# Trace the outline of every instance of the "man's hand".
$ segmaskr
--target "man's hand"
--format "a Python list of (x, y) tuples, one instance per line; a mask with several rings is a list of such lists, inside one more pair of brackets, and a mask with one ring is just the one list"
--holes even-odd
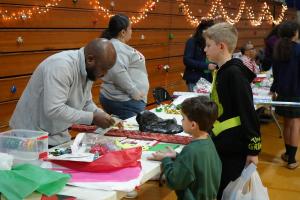
[(113, 125), (114, 125), (115, 121), (114, 120), (111, 116), (104, 112), (95, 112), (93, 116), (93, 124), (98, 126), (102, 128), (107, 128)]
[(254, 163), (256, 166), (258, 163), (258, 156), (254, 156), (248, 155), (246, 159), (245, 167), (246, 166), (250, 165), (248, 164)]

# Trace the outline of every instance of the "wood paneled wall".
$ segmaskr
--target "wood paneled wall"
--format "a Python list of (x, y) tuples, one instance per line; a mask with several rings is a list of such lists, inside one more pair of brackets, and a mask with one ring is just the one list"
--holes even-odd
[[(57, 7), (51, 8), (49, 12), (45, 14), (39, 15), (25, 21), (21, 20), (4, 21), (0, 19), (0, 130), (6, 129), (11, 115), (19, 98), (36, 66), (44, 59), (50, 55), (63, 50), (74, 49), (80, 48), (93, 38), (98, 37), (105, 27), (107, 26), (108, 20), (98, 15), (96, 11), (91, 8), (88, 0), (78, 0), (76, 4), (71, 0), (62, 0)], [(147, 18), (137, 24), (133, 25), (133, 36), (130, 44), (142, 52), (145, 56), (147, 60), (147, 66), (150, 82), (149, 103), (153, 102), (151, 91), (155, 86), (162, 86), (168, 89), (171, 94), (175, 90), (182, 91), (186, 90), (185, 84), (182, 80), (181, 75), (184, 69), (182, 58), (185, 42), (190, 37), (194, 30), (187, 22), (184, 15), (180, 13), (176, 0), (161, 0), (157, 4), (154, 10), (149, 13)], [(244, 15), (240, 22), (236, 25), (239, 31), (239, 38), (238, 47), (247, 41), (251, 41), (257, 47), (263, 47), (263, 39), (273, 26), (265, 23), (258, 27), (252, 27)], [(123, 13), (129, 16), (136, 15), (138, 11), (145, 4), (146, 0), (114, 0), (115, 4), (114, 11)], [(18, 10), (36, 5), (45, 5), (46, 0), (0, 0), (0, 7), (9, 10)], [(190, 0), (186, 1), (195, 15), (199, 17), (203, 14), (207, 13), (211, 6), (211, 0)], [(239, 6), (235, 0), (223, 0), (226, 9), (234, 15)], [(96, 82), (93, 89), (94, 101), (98, 103), (99, 88), (100, 82)], [(260, 9), (262, 1), (252, 0), (248, 0), (246, 4), (252, 4), (254, 8)], [(276, 17), (280, 11), (280, 6), (273, 3), (269, 3)], [(295, 17), (295, 10), (289, 10), (287, 17), (290, 19)], [(105, 7), (110, 8), (110, 0), (101, 0)], [(161, 69), (160, 65), (170, 65), (168, 72)], [(18, 37), (22, 39), (22, 43), (17, 42)], [(168, 36), (171, 34), (174, 36), (172, 39)], [(141, 35), (144, 35), (144, 39), (141, 39)]]

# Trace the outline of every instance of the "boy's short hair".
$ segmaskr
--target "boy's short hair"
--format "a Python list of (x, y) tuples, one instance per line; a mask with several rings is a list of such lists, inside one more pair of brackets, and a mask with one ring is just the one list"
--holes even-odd
[(232, 25), (226, 22), (221, 22), (223, 23), (218, 23), (210, 27), (203, 32), (203, 36), (216, 42), (217, 44), (221, 42), (224, 42), (227, 46), (230, 53), (233, 53), (236, 47), (238, 38), (238, 32), (235, 26)]
[(217, 104), (209, 99), (208, 97), (202, 96), (198, 96), (200, 97), (195, 97), (186, 99), (181, 105), (181, 110), (183, 114), (185, 114), (190, 121), (195, 121), (198, 125), (200, 130), (205, 131), (209, 131), (212, 127), (218, 116), (218, 113)]

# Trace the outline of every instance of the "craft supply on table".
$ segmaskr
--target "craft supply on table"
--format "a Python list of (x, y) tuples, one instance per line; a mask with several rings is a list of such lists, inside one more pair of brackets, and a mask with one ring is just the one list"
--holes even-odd
[(142, 140), (126, 138), (122, 138), (120, 139), (116, 139), (115, 143), (116, 143), (117, 146), (123, 149), (131, 148), (139, 146), (141, 146), (143, 151), (147, 151), (148, 149), (152, 147), (158, 143), (158, 141), (154, 140)]
[(81, 132), (87, 132), (87, 133), (96, 131), (97, 128), (99, 128), (95, 125), (89, 125), (77, 124), (73, 124), (70, 128), (71, 130)]
[(168, 147), (172, 147), (170, 148), (175, 149), (179, 147), (180, 146), (179, 144), (165, 143), (159, 143), (149, 148), (148, 151), (160, 151), (166, 149)]
[(34, 131), (18, 129), (14, 129), (1, 133), (0, 134), (0, 152), (6, 153), (12, 155), (14, 158), (14, 163), (20, 163), (29, 162), (35, 164), (35, 162), (41, 159), (47, 158), (48, 154), (48, 133), (41, 131)]
[(179, 103), (179, 105), (169, 104), (163, 104), (165, 105), (161, 105), (156, 108), (155, 109), (156, 112), (164, 112), (168, 114), (181, 114), (180, 105)]
[(137, 131), (129, 130), (110, 130), (104, 135), (109, 136), (125, 137), (143, 140), (156, 140), (162, 142), (180, 144), (184, 144), (184, 145), (188, 144), (192, 141), (192, 137), (187, 136), (183, 136), (166, 134), (154, 133)]

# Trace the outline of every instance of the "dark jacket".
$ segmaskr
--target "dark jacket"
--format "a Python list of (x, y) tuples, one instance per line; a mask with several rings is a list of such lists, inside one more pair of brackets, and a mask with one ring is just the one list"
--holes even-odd
[(185, 48), (183, 60), (185, 67), (183, 78), (188, 83), (195, 83), (202, 77), (208, 80), (209, 81), (211, 81), (211, 74), (209, 70), (208, 69), (208, 62), (206, 62), (206, 55), (204, 51), (204, 47), (202, 48), (201, 48), (199, 43), (200, 43), (196, 38), (192, 37), (191, 38), (187, 40)]
[(262, 63), (262, 70), (266, 71), (270, 69), (272, 65), (273, 54), (273, 50), (275, 45), (279, 38), (275, 35), (274, 35), (270, 37), (266, 39), (265, 38), (265, 42), (264, 57)]
[(291, 57), (289, 61), (278, 61), (274, 60), (273, 63), (273, 76), (274, 78), (273, 83), (271, 89), (272, 92), (277, 92), (280, 96), (289, 97), (300, 97), (300, 44), (294, 43), (293, 44), (293, 49)]
[(220, 68), (217, 73), (216, 85), (219, 101), (222, 105), (223, 109), (223, 114), (217, 120), (221, 122), (228, 119), (239, 116), (240, 117), (241, 125), (233, 128), (228, 129), (222, 132), (217, 136), (213, 137), (214, 142), (218, 151), (219, 155), (234, 155), (239, 154), (252, 155), (256, 155), (260, 152), (261, 144), (259, 120), (255, 111), (253, 101), (253, 96), (250, 84), (255, 77), (255, 74), (244, 65), (240, 59), (233, 58), (222, 66)]

